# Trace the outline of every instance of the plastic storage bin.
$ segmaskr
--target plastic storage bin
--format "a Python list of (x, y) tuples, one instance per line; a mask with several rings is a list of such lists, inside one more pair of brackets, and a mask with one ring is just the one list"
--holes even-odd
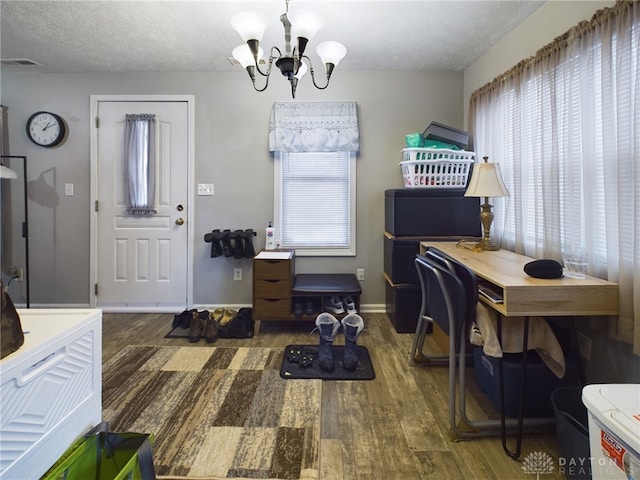
[[(527, 364), (526, 389), (524, 412), (524, 417), (553, 417), (553, 409), (551, 401), (551, 393), (558, 388), (579, 384), (579, 378), (577, 366), (575, 362), (566, 361), (565, 375), (561, 380), (547, 367), (534, 350), (528, 352)], [(488, 356), (482, 351), (482, 347), (474, 346), (475, 379), (479, 387), (490, 399), (496, 410), (500, 412), (499, 366), (499, 358)], [(518, 415), (520, 393), (521, 371), (521, 354), (505, 353), (503, 358), (505, 398), (504, 403), (504, 412), (506, 416), (514, 417)]]
[(102, 314), (100, 309), (18, 309), (25, 335), (25, 343), (19, 350), (0, 360), (0, 396), (2, 407), (0, 418), (0, 479), (38, 479), (46, 472), (75, 440), (101, 421), (102, 407)]
[(582, 400), (588, 411), (588, 418), (592, 479), (640, 480), (640, 384), (594, 384), (585, 386), (582, 392)]
[(405, 188), (447, 188), (462, 189), (466, 188), (472, 165), (475, 160), (475, 152), (460, 151), (445, 149), (413, 148), (402, 149), (403, 159), (400, 163)]

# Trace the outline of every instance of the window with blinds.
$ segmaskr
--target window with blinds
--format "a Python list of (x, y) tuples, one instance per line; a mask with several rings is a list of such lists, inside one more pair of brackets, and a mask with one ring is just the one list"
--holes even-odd
[(640, 3), (622, 1), (596, 12), (590, 21), (582, 22), (527, 59), (472, 94), (470, 100), (470, 119), (476, 152), (500, 163), (511, 197), (494, 199), (494, 222), (502, 237), (502, 246), (538, 258), (559, 258), (561, 249), (577, 245), (588, 253), (588, 274), (617, 282), (620, 290), (620, 311), (610, 331), (618, 340), (633, 343), (634, 353), (640, 354), (640, 314), (637, 300), (640, 296), (640, 89), (640, 42)]
[(280, 243), (280, 248), (294, 248), (297, 256), (355, 256), (355, 195), (356, 189), (355, 154), (348, 152), (308, 152), (296, 153), (274, 152), (274, 219), (276, 230), (276, 241)]

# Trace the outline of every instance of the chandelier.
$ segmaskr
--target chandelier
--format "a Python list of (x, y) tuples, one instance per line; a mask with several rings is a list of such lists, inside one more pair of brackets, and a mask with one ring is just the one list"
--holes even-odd
[[(325, 66), (326, 78), (326, 83), (323, 87), (317, 84), (311, 60), (308, 56), (304, 54), (307, 44), (324, 23), (321, 17), (314, 12), (299, 10), (289, 18), (289, 0), (286, 0), (286, 11), (279, 17), (284, 28), (285, 48), (283, 53), (278, 47), (272, 46), (266, 70), (262, 69), (260, 65), (264, 52), (260, 46), (260, 42), (267, 25), (266, 17), (254, 12), (242, 12), (233, 16), (230, 21), (232, 26), (246, 43), (237, 47), (233, 50), (232, 55), (246, 70), (256, 91), (261, 92), (267, 89), (273, 63), (289, 81), (291, 86), (292, 97), (294, 98), (298, 82), (309, 69), (315, 88), (324, 89), (328, 87), (331, 75), (335, 67), (346, 54), (346, 47), (337, 41), (325, 41), (318, 44), (316, 50)], [(261, 89), (256, 86), (256, 71), (265, 78), (265, 84)], [(292, 32), (297, 42), (296, 46), (291, 46)]]

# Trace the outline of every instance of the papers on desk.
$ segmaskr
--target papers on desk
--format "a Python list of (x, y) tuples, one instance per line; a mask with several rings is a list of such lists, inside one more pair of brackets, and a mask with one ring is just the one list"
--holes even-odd
[(504, 301), (503, 296), (492, 289), (484, 285), (479, 285), (478, 290), (479, 294), (486, 298), (493, 303), (503, 303)]
[(293, 255), (293, 251), (267, 251), (263, 250), (257, 254), (255, 258), (263, 260), (284, 260), (292, 258)]

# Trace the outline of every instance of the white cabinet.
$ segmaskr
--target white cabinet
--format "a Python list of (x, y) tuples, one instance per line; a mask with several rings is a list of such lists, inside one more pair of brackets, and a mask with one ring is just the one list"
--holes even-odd
[(100, 309), (18, 309), (26, 341), (20, 349), (0, 361), (0, 479), (32, 479), (41, 477), (76, 439), (101, 421), (101, 388), (102, 314)]

